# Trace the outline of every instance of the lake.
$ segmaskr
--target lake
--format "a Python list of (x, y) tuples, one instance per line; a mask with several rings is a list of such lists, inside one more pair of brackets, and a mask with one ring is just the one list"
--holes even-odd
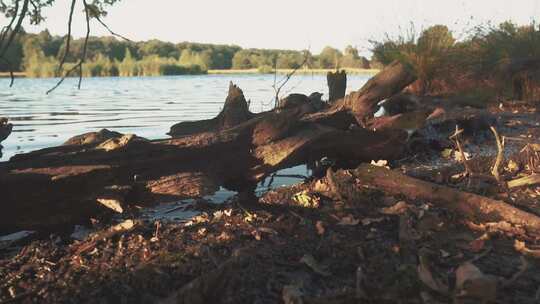
[[(125, 133), (132, 133), (151, 139), (166, 138), (171, 125), (183, 121), (212, 118), (221, 110), (228, 91), (229, 82), (232, 81), (243, 89), (246, 99), (251, 100), (250, 111), (257, 112), (272, 109), (274, 92), (272, 87), (275, 77), (270, 74), (231, 74), (219, 75), (117, 78), (83, 78), (81, 91), (76, 86), (78, 78), (67, 79), (64, 84), (48, 95), (44, 93), (56, 84), (57, 79), (16, 79), (14, 86), (9, 89), (9, 78), (0, 79), (0, 116), (7, 116), (14, 125), (13, 133), (3, 143), (3, 156), (0, 160), (6, 161), (15, 154), (61, 144), (72, 136), (105, 128)], [(282, 90), (282, 97), (292, 92), (308, 94), (317, 91), (327, 94), (326, 75), (297, 75), (292, 78)], [(349, 90), (357, 90), (369, 79), (370, 75), (352, 75), (348, 77)], [(278, 75), (278, 80), (283, 76)]]

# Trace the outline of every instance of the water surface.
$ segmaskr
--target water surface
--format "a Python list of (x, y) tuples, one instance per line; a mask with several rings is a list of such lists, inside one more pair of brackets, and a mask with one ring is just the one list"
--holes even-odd
[[(229, 82), (232, 81), (243, 89), (246, 99), (251, 100), (250, 110), (256, 112), (272, 109), (274, 92), (272, 88), (274, 75), (245, 75), (218, 75), (118, 78), (91, 78), (83, 79), (81, 91), (76, 88), (77, 78), (66, 79), (63, 85), (49, 95), (44, 93), (57, 83), (57, 79), (16, 79), (14, 87), (9, 88), (9, 79), (0, 79), (0, 116), (8, 116), (15, 127), (12, 135), (2, 143), (4, 147), (1, 160), (5, 161), (15, 154), (61, 144), (72, 136), (105, 128), (123, 133), (133, 133), (150, 139), (169, 138), (166, 134), (171, 126), (177, 122), (210, 118), (214, 117), (222, 108), (228, 89)], [(299, 75), (293, 77), (282, 90), (283, 96), (291, 92), (309, 94), (315, 91), (327, 94), (326, 77), (322, 75)], [(348, 90), (357, 90), (370, 76), (354, 75), (348, 78)]]

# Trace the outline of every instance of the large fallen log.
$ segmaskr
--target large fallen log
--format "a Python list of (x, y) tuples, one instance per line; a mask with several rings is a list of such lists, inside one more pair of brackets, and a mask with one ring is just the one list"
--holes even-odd
[(394, 95), (402, 91), (403, 89), (416, 80), (416, 75), (411, 67), (398, 61), (394, 61), (373, 77), (359, 90), (350, 93), (342, 99), (336, 100), (328, 109), (307, 115), (301, 119), (305, 121), (313, 122), (338, 127), (347, 127), (352, 123), (364, 126), (367, 120), (371, 119), (377, 108), (377, 103)]
[[(335, 190), (349, 197), (359, 190), (354, 187), (363, 186), (375, 188), (392, 195), (401, 195), (414, 200), (419, 199), (428, 201), (433, 204), (438, 205), (458, 213), (465, 218), (485, 222), (495, 222), (504, 221), (524, 228), (530, 232), (536, 233), (540, 233), (540, 217), (524, 211), (510, 205), (505, 202), (474, 194), (460, 191), (452, 188), (412, 178), (395, 171), (367, 164), (362, 164), (356, 170), (351, 170), (349, 176), (357, 180), (351, 187), (335, 181), (340, 179), (335, 177), (329, 172), (330, 178), (333, 182)], [(337, 175), (343, 175), (343, 172), (338, 172)]]
[[(163, 201), (174, 201), (195, 195), (200, 196), (209, 194), (220, 186), (239, 192), (253, 191), (257, 183), (273, 172), (282, 169), (328, 157), (358, 162), (369, 161), (373, 158), (395, 159), (402, 155), (406, 133), (401, 130), (388, 130), (376, 131), (360, 128), (350, 128), (342, 122), (330, 119), (323, 123), (304, 118), (318, 111), (321, 106), (308, 97), (296, 96), (276, 110), (258, 114), (250, 113), (244, 95), (238, 87), (231, 85), (224, 109), (215, 119), (197, 122), (176, 124), (171, 130), (178, 138), (150, 141), (136, 136), (104, 131), (82, 135), (68, 141), (64, 146), (49, 148), (15, 156), (8, 163), (0, 163), (0, 182), (2, 197), (0, 201), (0, 230), (36, 229), (53, 224), (60, 226), (79, 221), (96, 213), (97, 202), (105, 202), (118, 212), (125, 209), (122, 205), (153, 203)], [(402, 75), (392, 78), (389, 71), (383, 69), (382, 76), (377, 76), (362, 89), (357, 101), (367, 100), (371, 103), (386, 96), (407, 84)], [(344, 111), (341, 116), (354, 120), (350, 112)]]

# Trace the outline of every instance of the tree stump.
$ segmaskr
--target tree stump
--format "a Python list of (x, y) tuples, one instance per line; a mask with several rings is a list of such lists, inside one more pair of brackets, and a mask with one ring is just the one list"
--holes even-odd
[(0, 143), (4, 140), (11, 134), (12, 128), (12, 124), (8, 123), (8, 119), (6, 118), (0, 117)]
[(332, 103), (337, 100), (344, 98), (346, 90), (347, 82), (347, 78), (345, 70), (341, 70), (334, 73), (330, 72), (327, 73), (327, 82), (329, 89), (329, 98), (328, 103)]

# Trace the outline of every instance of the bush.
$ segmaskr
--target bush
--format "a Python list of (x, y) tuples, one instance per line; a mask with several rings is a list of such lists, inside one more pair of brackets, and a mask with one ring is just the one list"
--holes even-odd
[(175, 64), (165, 64), (160, 67), (160, 74), (165, 76), (176, 75), (187, 75), (192, 74), (190, 75), (201, 74), (205, 74), (207, 70), (203, 70), (199, 65), (194, 65), (186, 66)]
[(268, 65), (263, 65), (259, 67), (258, 68), (258, 72), (262, 74), (270, 74), (274, 73), (274, 68)]

